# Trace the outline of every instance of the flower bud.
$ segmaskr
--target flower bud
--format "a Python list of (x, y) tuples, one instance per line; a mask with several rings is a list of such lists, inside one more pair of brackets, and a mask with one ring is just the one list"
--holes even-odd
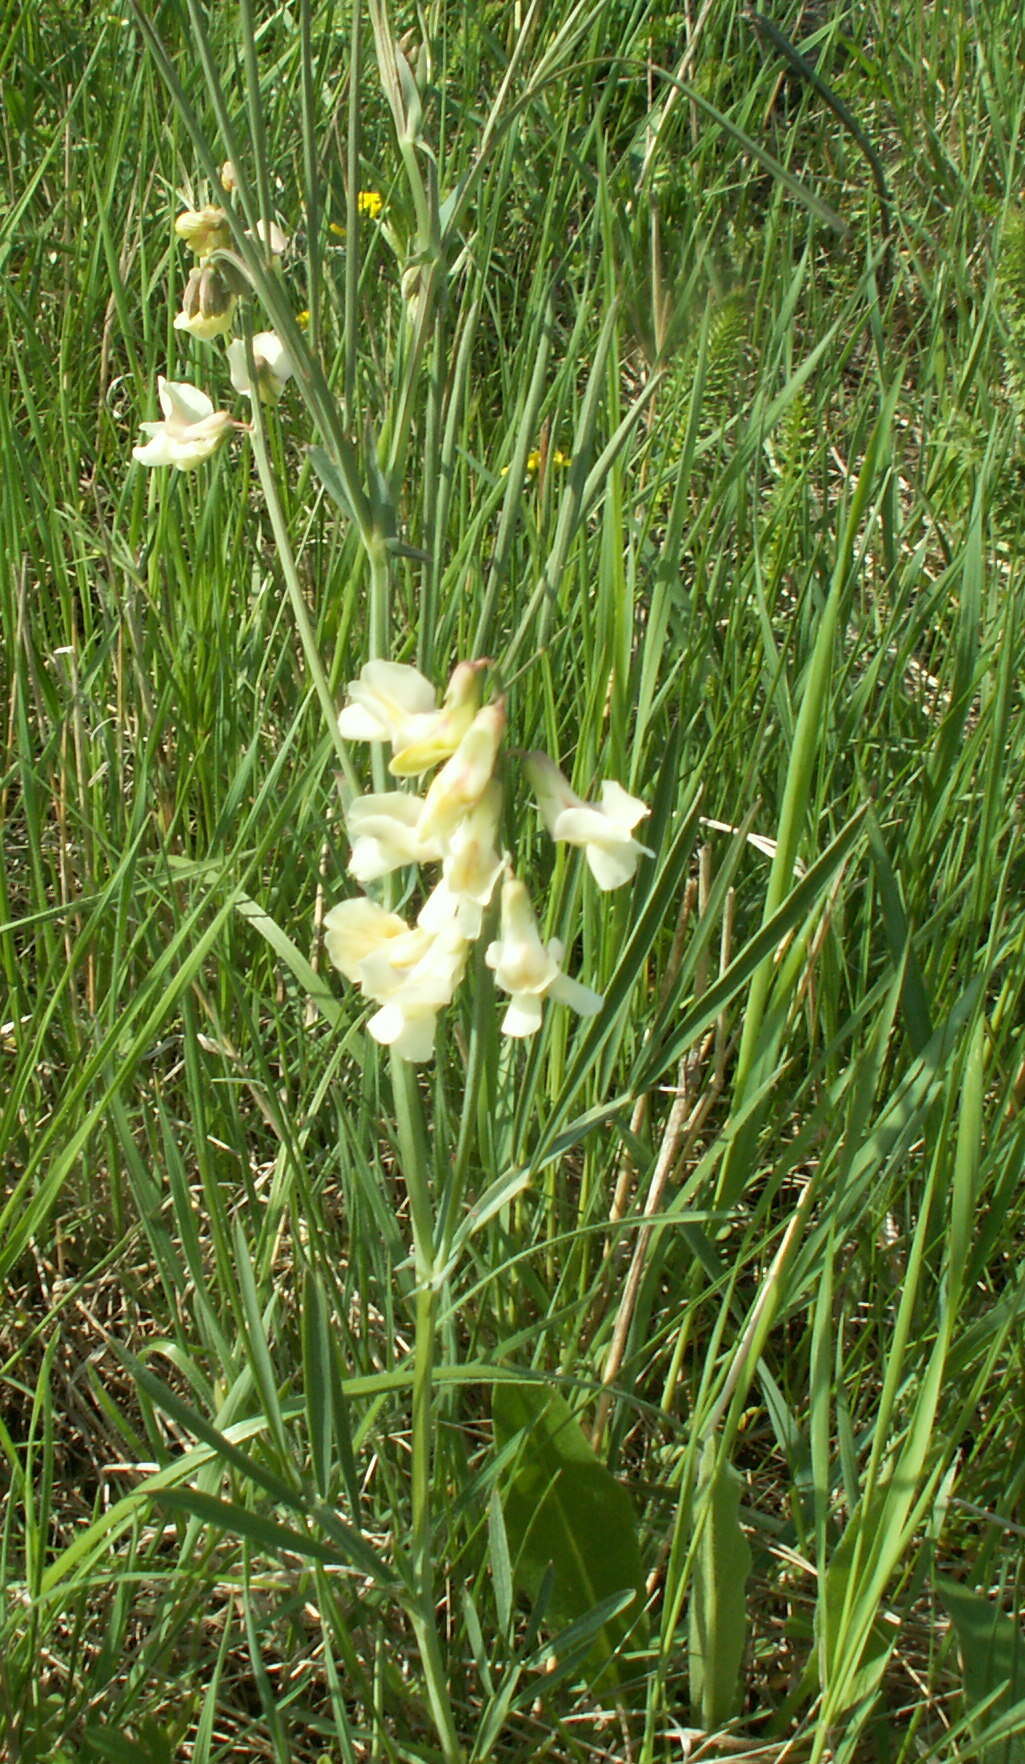
[(202, 260), (191, 271), (183, 296), (181, 312), (175, 317), (173, 326), (203, 340), (208, 340), (224, 334), (231, 328), (237, 298), (227, 284), (218, 267)]

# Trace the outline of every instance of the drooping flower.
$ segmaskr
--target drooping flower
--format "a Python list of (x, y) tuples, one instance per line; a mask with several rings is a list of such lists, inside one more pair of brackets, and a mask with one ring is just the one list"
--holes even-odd
[(480, 801), (493, 775), (506, 724), (505, 701), (498, 697), (478, 711), (458, 746), (433, 780), (425, 798), (418, 825), (420, 838), (440, 840), (445, 848), (458, 826)]
[(651, 850), (632, 837), (632, 829), (651, 811), (641, 800), (631, 796), (617, 782), (607, 781), (601, 785), (601, 803), (588, 802), (578, 796), (555, 764), (543, 751), (528, 754), (525, 764), (546, 826), (553, 839), (584, 847), (585, 858), (600, 889), (607, 891), (620, 886), (632, 878), (642, 855), (652, 855)]
[(202, 340), (210, 340), (227, 333), (231, 327), (237, 299), (217, 267), (202, 261), (191, 270), (182, 301), (182, 309), (174, 318), (174, 327)]
[(287, 251), (290, 241), (288, 237), (275, 222), (260, 218), (255, 228), (247, 231), (245, 236), (260, 245), (265, 251), (269, 268), (279, 269), (283, 254)]
[(165, 418), (160, 422), (143, 422), (140, 427), (151, 439), (133, 449), (133, 457), (145, 466), (173, 466), (180, 470), (191, 470), (215, 452), (225, 439), (234, 421), (227, 412), (214, 410), (212, 402), (205, 393), (188, 383), (169, 381), (162, 376), (158, 377), (158, 396)]
[(338, 903), (325, 915), (324, 924), (326, 952), (333, 965), (353, 984), (359, 984), (361, 979), (361, 963), (383, 944), (408, 933), (408, 925), (399, 917), (363, 896)]
[(411, 928), (400, 917), (364, 898), (339, 902), (325, 917), (325, 945), (331, 962), (370, 999), (381, 1007), (367, 1022), (368, 1033), (402, 1058), (416, 1062), (429, 1059), (433, 1053), (438, 1013), (451, 999), (465, 968), (468, 944), (452, 924), (436, 935), (416, 926)]
[(200, 259), (215, 251), (230, 248), (231, 233), (227, 215), (222, 208), (210, 204), (198, 210), (187, 210), (177, 216), (174, 225), (175, 232)]
[(417, 795), (395, 791), (365, 795), (354, 800), (347, 811), (346, 822), (351, 844), (350, 872), (364, 885), (406, 865), (438, 861), (443, 854), (437, 842), (425, 841), (418, 834), (416, 827), (424, 804)]
[(441, 708), (433, 725), (396, 748), (389, 768), (393, 775), (400, 777), (419, 776), (454, 753), (472, 723), (480, 705), (481, 687), (481, 671), (488, 664), (480, 661), (458, 663), (450, 678)]
[(503, 883), (499, 937), (486, 949), (485, 962), (494, 970), (496, 984), (511, 997), (501, 1028), (509, 1037), (523, 1037), (536, 1033), (541, 1025), (543, 1000), (547, 997), (567, 1005), (585, 1017), (596, 1014), (602, 1007), (603, 997), (559, 971), (564, 949), (556, 938), (543, 945), (525, 885), (511, 873)]
[(461, 663), (452, 674), (442, 707), (438, 707), (434, 688), (418, 670), (406, 664), (377, 659), (364, 665), (358, 680), (348, 683), (349, 701), (339, 714), (339, 731), (345, 739), (392, 742), (393, 754), (390, 770), (396, 776), (417, 776), (453, 753), (470, 725), (479, 702), (481, 663)]
[(419, 926), (437, 932), (454, 921), (464, 937), (474, 941), (480, 933), (484, 911), (489, 904), (505, 862), (496, 844), (502, 805), (501, 785), (492, 777), (477, 805), (458, 823), (447, 842), (443, 863), (442, 877), (418, 915)]
[(458, 825), (449, 839), (443, 865), (443, 876), (453, 893), (473, 901), (482, 907), (489, 904), (495, 885), (503, 868), (504, 859), (499, 849), (498, 832), (502, 808), (502, 788), (492, 776), (476, 805)]
[[(276, 400), (294, 371), (293, 361), (285, 346), (275, 332), (263, 332), (253, 335), (251, 341), (256, 385), (260, 398), (267, 403)], [(244, 339), (236, 337), (227, 347), (230, 378), (235, 391), (251, 398), (254, 389), (249, 375)]]
[(381, 1008), (367, 1023), (368, 1032), (382, 1044), (390, 1046), (399, 1057), (414, 1062), (421, 1062), (433, 1056), (438, 1013), (450, 1002), (465, 970), (469, 943), (453, 923), (435, 935), (429, 935), (420, 928), (409, 935), (427, 939), (421, 954), (401, 972), (397, 965), (392, 970), (398, 981), (393, 987), (380, 970), (369, 974), (364, 990), (368, 995), (382, 1000)]

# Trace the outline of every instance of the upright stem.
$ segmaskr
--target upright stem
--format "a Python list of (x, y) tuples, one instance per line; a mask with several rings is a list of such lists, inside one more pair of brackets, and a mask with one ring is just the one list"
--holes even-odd
[[(335, 701), (321, 661), (318, 643), (299, 579), (285, 517), (267, 450), (263, 415), (258, 398), (254, 397), (251, 434), (254, 458), (274, 536), (275, 546), (304, 656), (328, 729), (332, 736), (336, 758), (355, 795), (357, 783), (349, 753), (338, 732)], [(255, 373), (251, 352), (251, 337), (247, 336), (248, 367), (252, 378)]]
[[(399, 1162), (409, 1200), (416, 1281), (414, 1358), (412, 1393), (412, 1505), (410, 1551), (416, 1596), (413, 1624), (430, 1708), (446, 1764), (462, 1764), (463, 1755), (453, 1716), (435, 1608), (432, 1491), (433, 1383), (437, 1315), (436, 1268), (430, 1149), (415, 1072), (409, 1063), (392, 1057), (391, 1074), (397, 1129)], [(254, 398), (252, 433), (255, 460), (305, 657), (348, 778), (353, 781), (351, 762), (338, 735), (335, 708), (298, 578), (284, 514), (266, 448), (262, 411)], [(370, 567), (368, 648), (371, 659), (387, 658), (390, 632), (390, 590), (389, 557), (382, 535), (365, 521), (359, 525)], [(390, 784), (384, 747), (376, 743), (372, 760), (375, 790), (386, 790)], [(255, 375), (248, 344), (250, 376)]]
[(410, 1064), (393, 1056), (391, 1065), (401, 1167), (409, 1201), (413, 1237), (416, 1286), (414, 1356), (412, 1395), (412, 1494), (411, 1557), (418, 1607), (413, 1619), (428, 1698), (446, 1764), (460, 1764), (462, 1752), (455, 1726), (435, 1610), (433, 1517), (432, 1502), (433, 1379), (437, 1312), (436, 1271), (429, 1146), (415, 1072)]

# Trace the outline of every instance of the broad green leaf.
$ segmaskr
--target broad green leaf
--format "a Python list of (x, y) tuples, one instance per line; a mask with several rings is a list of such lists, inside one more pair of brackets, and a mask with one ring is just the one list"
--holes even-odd
[(704, 1449), (698, 1498), (699, 1508), (707, 1503), (694, 1566), (689, 1615), (689, 1664), (691, 1703), (703, 1726), (711, 1731), (720, 1727), (736, 1712), (739, 1700), (740, 1676), (746, 1637), (745, 1587), (751, 1566), (751, 1552), (739, 1520), (742, 1479), (730, 1463), (718, 1459), (715, 1442), (710, 1439)]
[(575, 1625), (605, 1601), (630, 1590), (634, 1595), (627, 1608), (601, 1625), (588, 1656), (589, 1668), (607, 1683), (619, 1683), (615, 1654), (639, 1618), (643, 1594), (643, 1575), (633, 1506), (629, 1493), (597, 1458), (563, 1396), (536, 1383), (498, 1383), (492, 1396), (495, 1439), (499, 1449), (522, 1433), (520, 1449), (500, 1487), (515, 1583), (533, 1599), (550, 1569), (553, 1583), (546, 1615), (550, 1622)]
[[(962, 1667), (965, 1710), (972, 1732), (978, 1734), (1025, 1697), (1025, 1645), (1017, 1621), (1003, 1612), (988, 1598), (956, 1582), (942, 1579), (936, 1585), (954, 1626)], [(1023, 1730), (981, 1745), (977, 1755), (980, 1764), (1025, 1764), (1025, 1724)]]
[(84, 1757), (89, 1760), (105, 1760), (109, 1764), (171, 1764), (173, 1750), (171, 1742), (154, 1720), (143, 1723), (143, 1735), (138, 1741), (107, 1725), (89, 1726), (83, 1735)]

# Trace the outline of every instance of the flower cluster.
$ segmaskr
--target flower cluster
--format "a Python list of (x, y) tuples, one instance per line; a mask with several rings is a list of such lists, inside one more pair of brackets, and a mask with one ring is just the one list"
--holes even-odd
[[(350, 873), (364, 886), (409, 865), (438, 865), (441, 873), (412, 925), (365, 896), (335, 905), (324, 918), (328, 959), (379, 1008), (367, 1023), (370, 1034), (405, 1060), (424, 1061), (433, 1055), (438, 1014), (451, 1002), (501, 879), (501, 907), (497, 937), (488, 944), (484, 960), (509, 998), (501, 1028), (508, 1037), (530, 1036), (539, 1029), (546, 997), (589, 1016), (601, 1009), (602, 997), (560, 971), (564, 950), (558, 939), (543, 943), (526, 889), (499, 837), (504, 797), (498, 769), (507, 716), (502, 696), (482, 704), (483, 662), (462, 662), (455, 668), (440, 706), (432, 684), (412, 666), (379, 659), (365, 664), (338, 719), (343, 739), (391, 744), (390, 772), (397, 781), (435, 775), (422, 795), (398, 788), (356, 798), (345, 816), (351, 844)], [(600, 888), (614, 888), (631, 878), (645, 849), (631, 834), (648, 809), (614, 782), (603, 784), (601, 804), (581, 800), (546, 754), (532, 753), (526, 766), (544, 822), (553, 838), (581, 846)]]
[[(227, 212), (218, 206), (210, 205), (177, 215), (175, 232), (195, 257), (173, 326), (204, 343), (228, 335), (232, 330), (242, 281), (229, 256), (232, 238)], [(159, 377), (157, 390), (164, 420), (140, 424), (148, 439), (133, 449), (133, 457), (145, 466), (172, 466), (181, 471), (194, 469), (220, 447), (232, 427), (242, 427), (225, 410), (217, 410), (206, 393), (192, 384)], [(230, 381), (238, 394), (267, 401), (276, 399), (295, 369), (286, 348), (274, 332), (260, 332), (250, 339), (251, 363), (245, 340), (237, 336), (226, 344)], [(276, 268), (289, 242), (274, 222), (261, 221), (249, 237), (265, 251), (270, 267)], [(235, 187), (228, 165), (221, 176), (226, 190)]]

